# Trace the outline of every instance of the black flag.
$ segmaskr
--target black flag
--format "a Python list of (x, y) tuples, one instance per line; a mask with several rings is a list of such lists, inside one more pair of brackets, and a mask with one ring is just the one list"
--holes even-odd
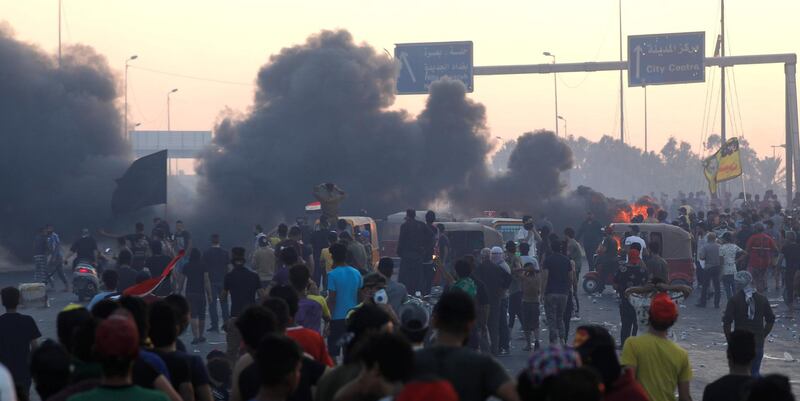
[(167, 150), (163, 150), (156, 153), (140, 158), (133, 162), (122, 177), (116, 180), (117, 186), (112, 196), (112, 213), (117, 214), (131, 212), (150, 205), (163, 204), (167, 202)]

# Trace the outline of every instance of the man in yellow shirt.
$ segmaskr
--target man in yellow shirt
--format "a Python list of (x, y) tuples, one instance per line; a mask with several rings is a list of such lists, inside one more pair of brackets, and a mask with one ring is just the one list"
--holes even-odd
[(321, 250), (320, 259), (320, 266), (323, 270), (322, 271), (322, 283), (317, 283), (323, 288), (327, 288), (327, 274), (332, 270), (333, 266), (333, 262), (332, 257), (330, 253), (330, 246), (338, 242), (338, 236), (336, 232), (329, 232), (328, 235), (328, 247)]
[(645, 334), (634, 337), (629, 337), (624, 344), (621, 359), (621, 364), (635, 370), (637, 379), (647, 392), (651, 401), (675, 401), (674, 393), (677, 386), (680, 401), (691, 401), (690, 384), (692, 373), (687, 351), (666, 337), (669, 329), (678, 319), (678, 310), (677, 306), (667, 293), (660, 293), (653, 297), (650, 307), (650, 330)]

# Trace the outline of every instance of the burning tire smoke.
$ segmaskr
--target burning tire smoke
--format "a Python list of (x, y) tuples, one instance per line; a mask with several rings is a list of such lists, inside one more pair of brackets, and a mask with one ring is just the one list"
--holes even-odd
[(31, 45), (15, 40), (8, 27), (0, 26), (0, 134), (3, 144), (0, 148), (0, 185), (4, 188), (0, 203), (0, 244), (9, 248), (15, 256), (22, 258), (29, 256), (36, 227), (52, 222), (60, 233), (77, 234), (81, 226), (95, 227), (110, 214), (109, 201), (114, 182), (126, 165), (127, 145), (118, 134), (121, 130), (120, 114), (114, 103), (117, 96), (115, 80), (104, 58), (85, 45), (65, 47), (60, 68), (54, 58)]
[(467, 99), (463, 84), (455, 81), (440, 81), (431, 86), (425, 110), (416, 118), (403, 111), (386, 110), (393, 102), (397, 67), (393, 61), (367, 45), (357, 45), (347, 31), (324, 31), (309, 38), (305, 44), (283, 49), (260, 70), (255, 102), (250, 113), (243, 118), (227, 117), (217, 127), (214, 143), (202, 156), (199, 162), (201, 209), (203, 215), (239, 224), (295, 217), (311, 199), (311, 187), (321, 182), (335, 182), (349, 194), (342, 213), (356, 213), (363, 208), (375, 217), (406, 208), (423, 206), (467, 183), (471, 177), (486, 175), (485, 158), (491, 147), (486, 127), (484, 106)]
[(311, 187), (322, 182), (334, 182), (349, 193), (343, 205), (343, 214), (359, 213), (362, 209), (377, 217), (412, 207), (423, 208), (436, 201), (444, 201), (461, 216), (470, 217), (491, 209), (519, 215), (543, 209), (557, 222), (562, 216), (575, 223), (591, 208), (600, 216), (607, 215), (607, 199), (586, 187), (567, 197), (562, 197), (563, 183), (560, 175), (572, 167), (572, 153), (569, 147), (551, 132), (539, 131), (521, 136), (509, 160), (507, 172), (500, 176), (491, 176), (486, 162), (493, 145), (487, 132), (484, 106), (467, 99), (463, 84), (445, 79), (432, 85), (425, 109), (416, 118), (403, 111), (390, 111), (398, 68), (392, 60), (365, 44), (355, 44), (347, 31), (324, 31), (310, 37), (305, 44), (283, 49), (259, 71), (254, 105), (248, 115), (226, 117), (217, 125), (214, 143), (199, 159), (200, 204), (195, 217), (203, 226), (219, 227), (222, 222), (234, 226), (288, 219), (300, 214), (304, 205), (311, 200)]

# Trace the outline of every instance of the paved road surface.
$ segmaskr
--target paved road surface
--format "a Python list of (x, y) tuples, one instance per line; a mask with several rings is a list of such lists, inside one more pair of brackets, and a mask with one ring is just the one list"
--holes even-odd
[[(701, 400), (704, 386), (727, 372), (727, 363), (725, 357), (725, 341), (721, 328), (721, 311), (712, 307), (703, 309), (695, 307), (696, 297), (692, 296), (680, 310), (681, 316), (673, 331), (674, 339), (683, 347), (688, 350), (694, 374), (692, 392), (695, 400)], [(780, 302), (777, 294), (774, 290), (768, 294), (778, 317), (774, 330), (766, 346), (762, 373), (779, 373), (789, 376), (792, 380), (795, 394), (800, 395), (800, 362), (795, 358), (800, 358), (800, 329), (798, 325), (800, 314), (796, 314), (793, 319), (789, 318), (784, 305)], [(601, 297), (589, 297), (580, 289), (581, 321), (572, 323), (572, 333), (578, 325), (587, 323), (604, 324), (616, 338), (619, 328), (619, 315), (616, 297), (608, 291)], [(73, 294), (60, 292), (61, 287), (59, 282), (55, 291), (51, 291), (51, 304), (50, 308), (26, 307), (20, 311), (33, 316), (45, 337), (56, 338), (55, 322), (57, 313), (70, 302), (78, 302)], [(499, 359), (512, 375), (516, 375), (526, 364), (528, 354), (521, 350), (523, 346), (518, 323), (512, 332), (512, 354)], [(213, 349), (225, 350), (224, 333), (207, 333), (208, 342), (197, 346), (190, 345), (191, 334), (184, 333), (181, 338), (192, 353), (204, 356)], [(32, 272), (0, 273), (0, 286), (15, 285), (32, 280)], [(542, 338), (547, 339), (547, 331), (542, 331)]]

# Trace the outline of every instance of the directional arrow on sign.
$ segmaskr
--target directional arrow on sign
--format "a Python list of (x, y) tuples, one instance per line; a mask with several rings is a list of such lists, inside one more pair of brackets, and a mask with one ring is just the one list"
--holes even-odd
[(412, 82), (416, 82), (416, 78), (410, 65), (408, 61), (408, 54), (405, 52), (401, 52), (400, 57), (404, 64), (406, 68), (406, 69), (409, 73), (412, 80)]
[(637, 45), (634, 49), (636, 56), (636, 71), (635, 75), (637, 79), (640, 78), (640, 73), (641, 75), (640, 68), (641, 54), (642, 50), (641, 46)]

